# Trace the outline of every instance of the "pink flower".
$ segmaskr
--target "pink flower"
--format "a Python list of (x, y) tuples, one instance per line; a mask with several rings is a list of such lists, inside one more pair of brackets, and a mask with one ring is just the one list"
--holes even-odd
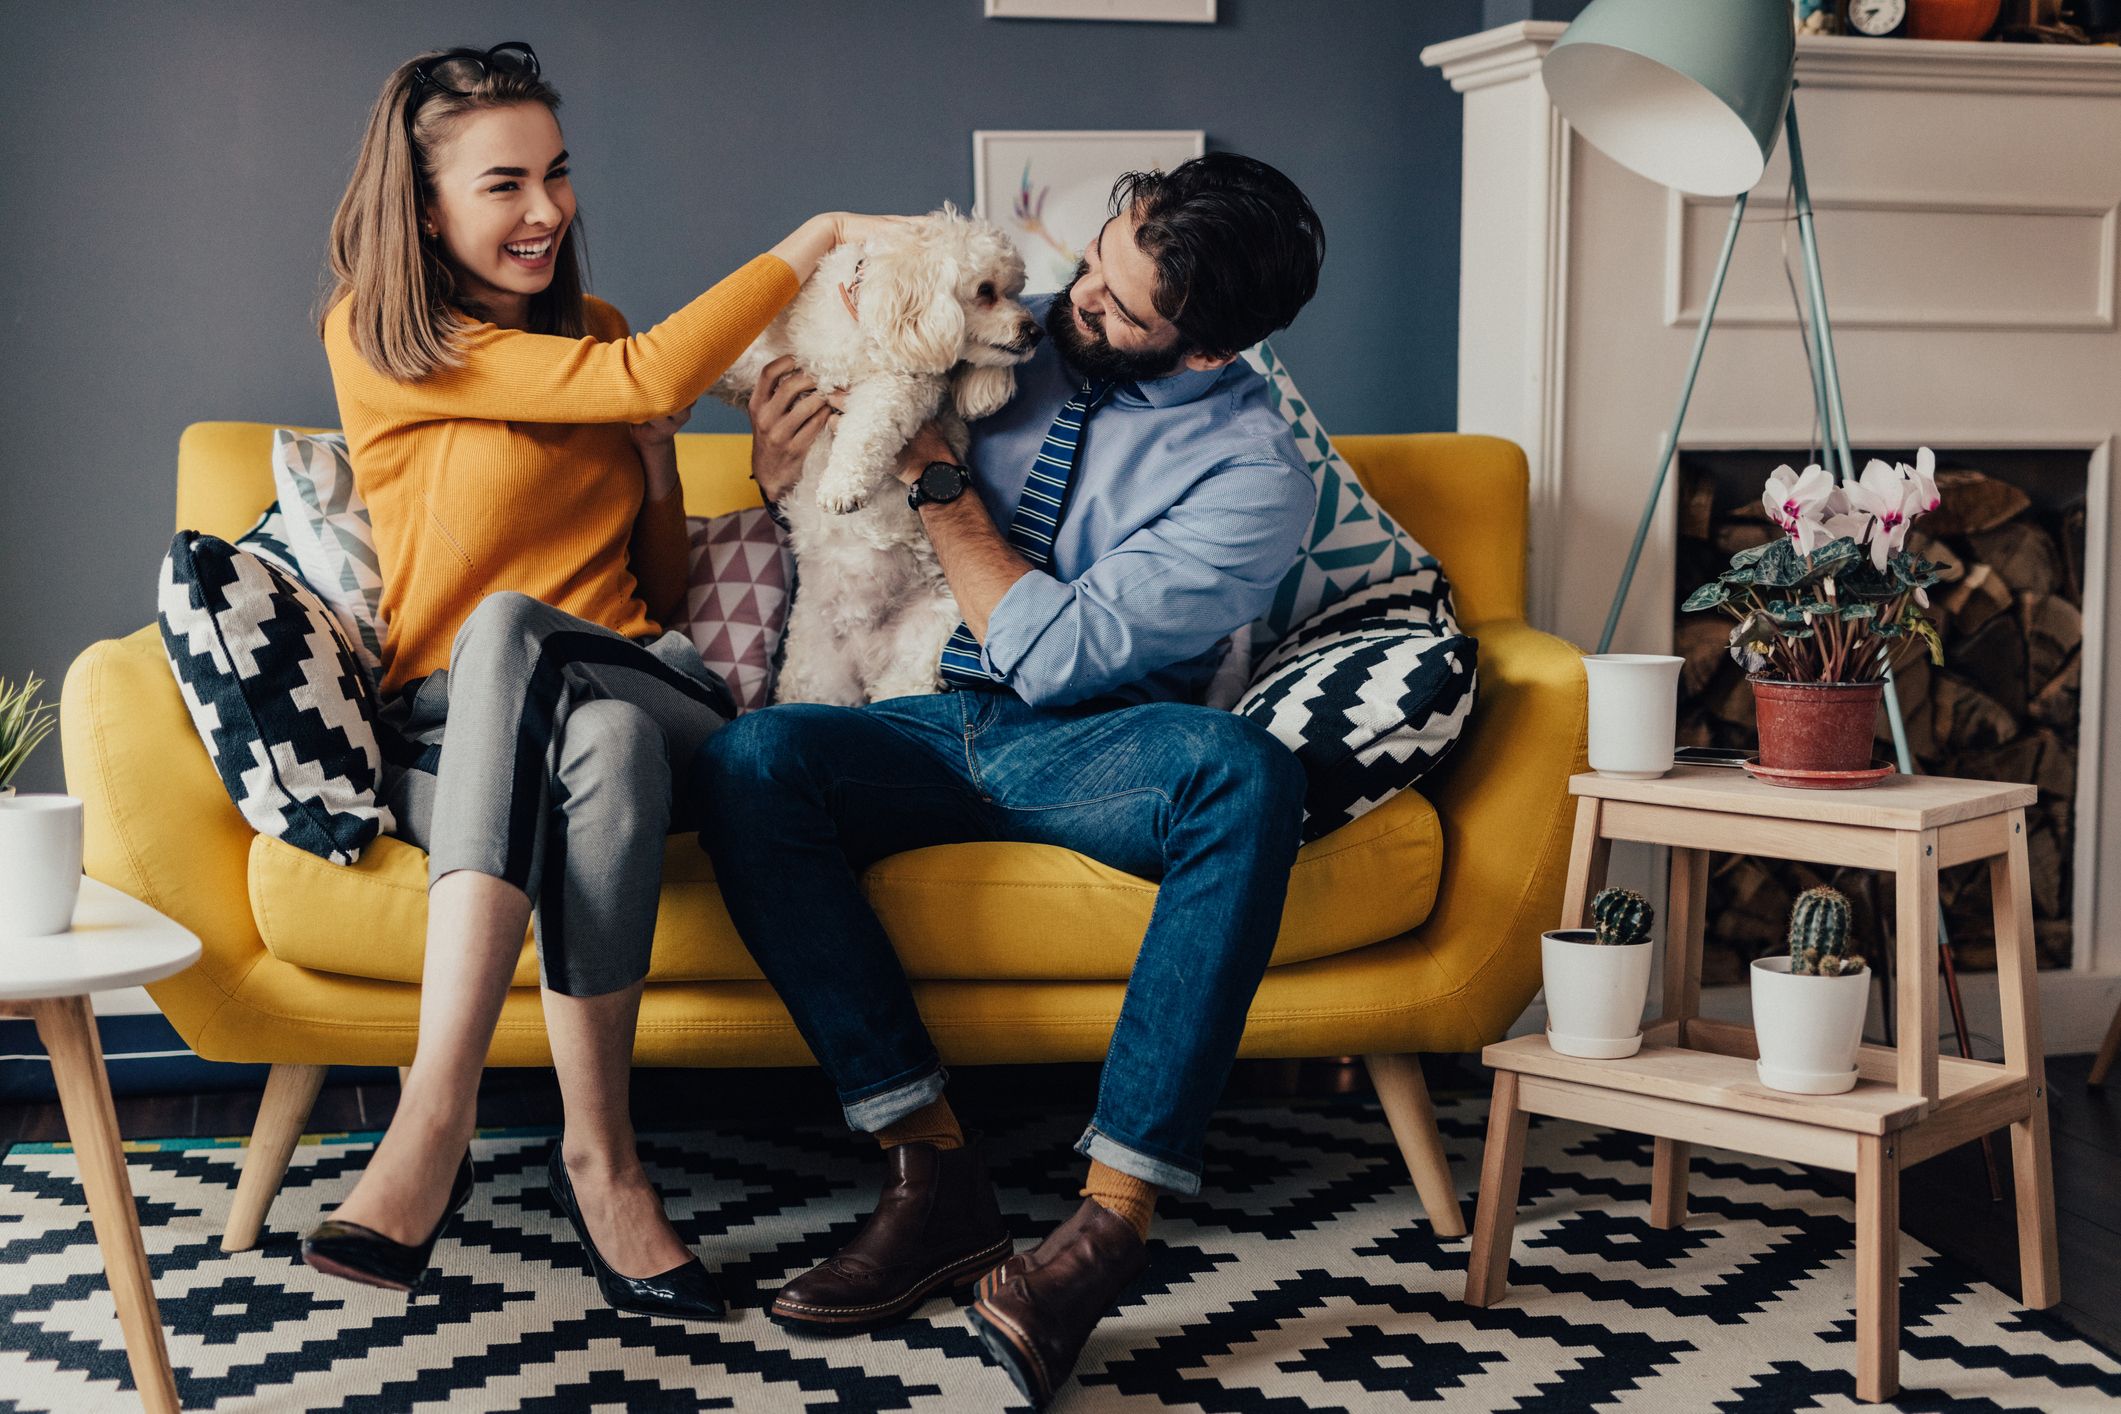
[(1919, 448), (1914, 466), (1901, 465), (1897, 468), (1909, 483), (1910, 490), (1909, 519), (1937, 510), (1941, 503), (1941, 496), (1937, 488), (1935, 455), (1930, 448)]
[(1800, 475), (1787, 465), (1778, 468), (1768, 479), (1762, 500), (1765, 508), (1777, 525), (1791, 537), (1800, 553), (1807, 554), (1830, 538), (1821, 520), (1836, 489), (1832, 475), (1815, 463)]
[(1904, 546), (1918, 492), (1914, 483), (1897, 468), (1874, 458), (1866, 466), (1857, 484), (1846, 489), (1851, 515), (1845, 519), (1867, 517), (1871, 523), (1869, 550), (1874, 567), (1883, 572), (1891, 556)]

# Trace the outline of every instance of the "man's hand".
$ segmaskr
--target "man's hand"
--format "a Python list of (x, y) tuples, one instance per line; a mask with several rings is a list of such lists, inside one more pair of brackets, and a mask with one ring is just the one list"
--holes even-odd
[(844, 389), (825, 394), (789, 355), (767, 364), (749, 400), (747, 410), (753, 432), (751, 473), (768, 502), (778, 502), (799, 480), (807, 454), (821, 431), (844, 407)]
[(918, 480), (923, 469), (932, 462), (941, 461), (956, 463), (960, 460), (957, 453), (942, 435), (937, 423), (931, 420), (923, 425), (902, 452), (895, 474), (902, 483), (910, 487)]

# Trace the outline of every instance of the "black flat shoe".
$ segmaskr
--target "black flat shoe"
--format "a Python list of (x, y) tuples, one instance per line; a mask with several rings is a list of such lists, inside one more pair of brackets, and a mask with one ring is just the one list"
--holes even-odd
[(607, 1264), (591, 1238), (578, 1206), (558, 1140), (554, 1141), (548, 1157), (549, 1186), (553, 1199), (568, 1218), (589, 1259), (603, 1298), (613, 1308), (642, 1314), (692, 1320), (723, 1320), (728, 1309), (706, 1267), (695, 1257), (661, 1274), (638, 1279), (617, 1273)]
[(300, 1239), (301, 1260), (317, 1271), (361, 1283), (398, 1291), (410, 1291), (422, 1277), (436, 1242), (453, 1218), (468, 1202), (476, 1176), (468, 1152), (457, 1171), (446, 1210), (424, 1242), (415, 1245), (401, 1244), (361, 1224), (327, 1218)]

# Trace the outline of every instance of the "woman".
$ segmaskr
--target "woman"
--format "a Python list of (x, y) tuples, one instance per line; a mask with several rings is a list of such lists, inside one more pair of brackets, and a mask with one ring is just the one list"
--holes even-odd
[[(417, 1052), (392, 1123), (351, 1195), (302, 1244), (309, 1265), (367, 1283), (409, 1290), (442, 1228), (469, 1195), (476, 1088), (529, 919), (536, 927), (546, 1025), (567, 1116), (547, 1163), (554, 1196), (584, 1242), (606, 1299), (621, 1308), (698, 1318), (724, 1313), (708, 1273), (673, 1230), (636, 1154), (626, 1099), (631, 1050), (656, 909), (664, 836), (685, 827), (671, 776), (734, 710), (727, 690), (680, 635), (658, 630), (685, 596), (687, 543), (672, 439), (693, 403), (794, 295), (819, 259), (841, 240), (865, 240), (896, 218), (821, 215), (639, 337), (611, 307), (582, 294), (576, 205), (552, 90), (527, 44), (428, 53), (394, 71), (379, 97), (331, 233), (332, 289), (321, 324), (357, 485), (369, 505), (383, 571), (383, 715), (413, 746), (390, 780), (400, 833), (430, 851), (429, 908)], [(811, 406), (815, 388), (784, 389)]]

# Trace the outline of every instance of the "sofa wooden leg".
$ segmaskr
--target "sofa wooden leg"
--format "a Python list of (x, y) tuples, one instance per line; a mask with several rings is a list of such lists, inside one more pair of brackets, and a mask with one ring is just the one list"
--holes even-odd
[(247, 1150), (221, 1248), (228, 1252), (246, 1250), (255, 1246), (292, 1154), (312, 1110), (328, 1068), (320, 1065), (276, 1064), (271, 1067), (255, 1127)]
[(1383, 1054), (1365, 1056), (1365, 1063), (1419, 1197), (1437, 1236), (1449, 1238), (1463, 1237), (1467, 1230), (1417, 1054)]

